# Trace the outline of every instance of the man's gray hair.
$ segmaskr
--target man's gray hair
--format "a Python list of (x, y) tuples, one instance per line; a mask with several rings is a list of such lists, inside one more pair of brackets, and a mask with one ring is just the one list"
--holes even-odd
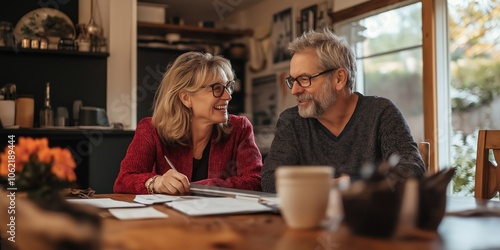
[(326, 28), (321, 31), (316, 31), (312, 30), (304, 33), (289, 44), (288, 49), (292, 56), (296, 53), (300, 53), (314, 50), (318, 58), (317, 66), (325, 70), (332, 68), (343, 68), (348, 71), (348, 76), (346, 84), (352, 92), (355, 81), (357, 67), (356, 64), (356, 59), (353, 51), (345, 39), (338, 36), (327, 28)]

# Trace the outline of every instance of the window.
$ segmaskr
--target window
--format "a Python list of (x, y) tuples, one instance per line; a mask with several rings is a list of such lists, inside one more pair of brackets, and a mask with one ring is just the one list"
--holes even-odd
[(382, 10), (375, 14), (340, 24), (336, 29), (338, 34), (344, 37), (353, 47), (357, 58), (358, 68), (357, 80), (355, 90), (366, 95), (375, 95), (388, 98), (398, 106), (408, 123), (416, 141), (422, 141), (424, 137), (423, 120), (422, 65), (422, 34), (421, 3), (417, 2), (406, 6)]
[[(454, 195), (472, 196), (474, 191), (475, 164), (477, 141), (477, 130), (482, 129), (500, 129), (500, 17), (500, 0), (435, 0), (436, 14), (436, 51), (438, 112), (438, 152), (439, 168), (455, 166), (458, 170), (453, 180), (451, 191)], [(422, 63), (421, 2), (411, 2), (404, 6), (391, 6), (368, 15), (356, 17), (346, 22), (338, 23), (335, 28), (338, 33), (346, 38), (355, 51), (358, 61), (358, 72), (356, 90), (366, 95), (377, 95), (389, 98), (399, 107), (409, 124), (416, 141), (423, 140)]]
[(438, 94), (438, 98), (445, 98), (449, 103), (451, 116), (450, 149), (449, 166), (456, 166), (458, 171), (453, 180), (453, 194), (463, 196), (474, 196), (474, 186), (477, 140), (478, 129), (500, 129), (500, 9), (500, 0), (464, 0), (462, 1), (447, 1), (449, 37), (448, 41), (449, 55), (449, 96), (443, 96)]

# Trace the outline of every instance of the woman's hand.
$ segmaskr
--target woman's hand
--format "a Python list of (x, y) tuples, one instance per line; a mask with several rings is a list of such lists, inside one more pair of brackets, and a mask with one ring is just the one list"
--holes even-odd
[(161, 176), (157, 177), (154, 181), (153, 186), (156, 193), (163, 193), (171, 195), (182, 195), (186, 194), (190, 192), (190, 184), (188, 178), (183, 174), (172, 169), (171, 169)]

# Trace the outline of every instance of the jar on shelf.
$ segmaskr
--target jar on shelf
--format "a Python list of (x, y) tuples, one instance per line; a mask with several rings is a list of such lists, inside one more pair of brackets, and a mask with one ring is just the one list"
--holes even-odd
[(78, 36), (76, 40), (76, 44), (78, 48), (79, 51), (85, 52), (89, 52), (90, 50), (90, 39), (87, 33), (87, 31), (86, 24), (78, 24), (78, 28), (79, 32)]

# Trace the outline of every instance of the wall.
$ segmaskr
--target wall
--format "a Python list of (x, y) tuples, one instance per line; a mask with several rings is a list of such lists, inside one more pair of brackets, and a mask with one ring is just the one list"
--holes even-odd
[[(108, 39), (108, 43), (110, 55), (108, 59), (107, 110), (110, 121), (123, 123), (126, 128), (135, 129), (136, 119), (135, 91), (137, 86), (136, 80), (136, 16), (137, 0), (98, 0), (95, 7), (96, 11), (96, 21), (103, 26), (105, 35)], [(236, 8), (234, 13), (229, 13), (224, 23), (239, 23), (241, 28), (250, 28), (254, 30), (254, 38), (260, 38), (268, 34), (271, 28), (272, 15), (290, 6), (295, 6), (296, 15), (300, 9), (323, 1), (305, 0), (281, 1), (265, 0), (247, 9), (240, 9)], [(269, 63), (263, 71), (256, 73), (251, 73), (247, 67), (246, 82), (246, 90), (247, 96), (246, 101), (247, 113), (251, 113), (251, 80), (256, 77), (276, 73), (276, 69)], [(327, 4), (332, 7), (335, 12), (366, 1), (368, 0), (328, 0)], [(79, 0), (79, 23), (86, 23), (90, 18), (90, 0)], [(268, 62), (271, 62), (271, 53), (266, 53)], [(249, 38), (244, 42), (250, 42)]]
[[(232, 23), (239, 23), (241, 29), (252, 29), (254, 33), (253, 37), (245, 39), (249, 49), (250, 58), (247, 66), (245, 83), (246, 82), (246, 115), (253, 122), (256, 142), (263, 155), (265, 156), (274, 137), (274, 125), (278, 116), (285, 108), (296, 105), (296, 101), (284, 83), (284, 77), (288, 76), (289, 66), (288, 62), (273, 65), (273, 37), (271, 33), (273, 20), (273, 15), (292, 6), (295, 18), (300, 16), (300, 10), (308, 7), (314, 4), (323, 5), (335, 12), (368, 1), (366, 0), (353, 0), (349, 1), (341, 0), (329, 0), (325, 1), (311, 0), (278, 1), (272, 0), (264, 0), (248, 8), (242, 9), (235, 8), (235, 13), (231, 13), (223, 22)], [(274, 87), (270, 84), (265, 83), (265, 87), (259, 86), (261, 93), (257, 93), (257, 88), (253, 92), (252, 85), (252, 80), (257, 78), (261, 81), (272, 80), (274, 75), (276, 83)], [(259, 112), (252, 111), (252, 98), (258, 100), (259, 105), (254, 107), (259, 108)], [(261, 124), (260, 119), (262, 116), (260, 109), (264, 111), (264, 117), (271, 117), (270, 122), (266, 122)], [(260, 69), (264, 62), (258, 59), (260, 54), (263, 54), (263, 60), (265, 60), (265, 67), (257, 72), (252, 69)]]
[[(98, 0), (94, 2), (94, 19), (98, 25), (103, 27), (104, 36), (108, 39), (108, 50), (110, 54), (108, 58), (107, 87), (107, 101), (106, 108), (110, 122), (120, 122), (127, 128), (135, 129), (136, 119), (135, 90), (136, 84), (136, 12), (137, 0)], [(91, 4), (90, 0), (79, 0), (79, 23), (87, 23), (90, 19), (90, 8)]]
[[(286, 1), (264, 0), (246, 9), (238, 9), (236, 5), (235, 13), (228, 16), (224, 22), (231, 23), (239, 23), (241, 28), (245, 29), (248, 28), (254, 30), (254, 35), (246, 41), (249, 46), (251, 56), (257, 54), (258, 46), (262, 46), (267, 63), (265, 68), (258, 72), (253, 72), (248, 68), (253, 65), (258, 66), (258, 63), (250, 60), (247, 68), (246, 81), (247, 82), (246, 89), (247, 96), (246, 101), (246, 112), (250, 117), (252, 112), (252, 88), (251, 84), (253, 79), (259, 77), (273, 74), (277, 74), (277, 84), (283, 83), (283, 73), (288, 74), (288, 65), (281, 65), (278, 67), (272, 65), (272, 36), (270, 36), (272, 25), (272, 18), (274, 14), (289, 7), (294, 7), (294, 16), (299, 16), (300, 10), (314, 4), (319, 4), (324, 3), (335, 12), (367, 1), (369, 0), (352, 0), (348, 1), (342, 0), (329, 0), (325, 1), (311, 0), (296, 0)], [(295, 100), (289, 94), (289, 89), (283, 89), (283, 85), (276, 88), (279, 89), (277, 100), (280, 103), (278, 112), (288, 106), (295, 104)], [(269, 37), (260, 42), (258, 41), (265, 37)]]

